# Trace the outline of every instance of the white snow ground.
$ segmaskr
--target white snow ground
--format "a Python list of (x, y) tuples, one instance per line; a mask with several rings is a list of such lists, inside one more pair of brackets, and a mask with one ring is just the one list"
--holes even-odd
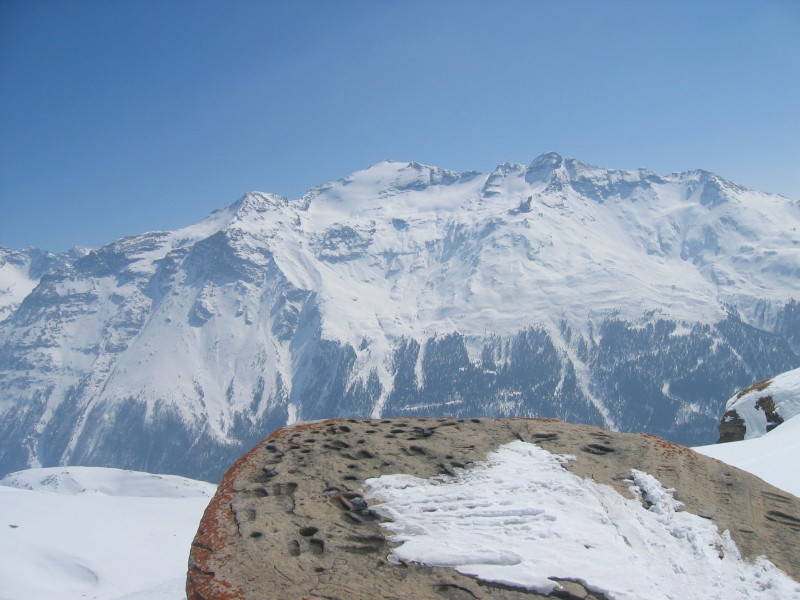
[(800, 463), (797, 458), (800, 454), (800, 416), (795, 416), (761, 437), (734, 442), (692, 448), (696, 451), (751, 473), (767, 482), (800, 498)]
[(185, 576), (190, 545), (203, 511), (216, 490), (214, 485), (171, 475), (159, 475), (105, 468), (61, 467), (29, 470), (11, 474), (0, 481), (0, 600), (88, 600), (173, 600), (184, 598)]
[(450, 568), (486, 580), (550, 593), (557, 584), (548, 578), (576, 578), (589, 588), (615, 599), (682, 599), (688, 596), (711, 599), (748, 598), (800, 598), (800, 585), (762, 557), (753, 563), (743, 561), (727, 533), (720, 534), (712, 522), (679, 509), (680, 504), (653, 476), (633, 470), (631, 483), (640, 499), (627, 499), (610, 487), (576, 476), (561, 466), (569, 457), (554, 455), (537, 446), (520, 441), (504, 445), (484, 463), (450, 477), (422, 479), (407, 475), (390, 475), (368, 480), (364, 485), (370, 497), (380, 502), (376, 510), (392, 521), (385, 526), (402, 545), (394, 549), (391, 558)]

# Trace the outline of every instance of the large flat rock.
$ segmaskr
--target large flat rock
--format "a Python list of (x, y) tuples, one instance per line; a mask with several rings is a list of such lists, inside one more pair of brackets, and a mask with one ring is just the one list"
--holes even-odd
[[(745, 472), (682, 447), (645, 434), (626, 434), (550, 420), (524, 419), (414, 419), (330, 420), (280, 429), (244, 456), (227, 472), (206, 511), (192, 545), (187, 580), (188, 600), (340, 598), (455, 599), (541, 597), (537, 593), (485, 583), (450, 569), (411, 564), (391, 564), (387, 559), (391, 548), (380, 525), (380, 518), (369, 508), (360, 491), (364, 480), (386, 474), (404, 473), (426, 478), (449, 473), (481, 460), (501, 445), (516, 440), (534, 443), (551, 452), (577, 456), (565, 466), (577, 474), (611, 486), (628, 498), (631, 468), (655, 475), (691, 512), (713, 520), (721, 530), (729, 529), (743, 556), (751, 559), (762, 554), (795, 579), (800, 579), (800, 500)], [(560, 598), (595, 598), (578, 583), (565, 581)]]

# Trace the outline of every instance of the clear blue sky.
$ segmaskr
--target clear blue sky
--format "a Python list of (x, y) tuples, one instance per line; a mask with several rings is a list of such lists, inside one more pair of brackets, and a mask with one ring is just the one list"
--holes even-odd
[(74, 245), (96, 246), (129, 234), (190, 224), (253, 189), (298, 197), (314, 185), (339, 178), (384, 159), (413, 160), (455, 170), (491, 171), (500, 161), (528, 162), (549, 149), (606, 168), (650, 168), (660, 174), (702, 167), (747, 186), (800, 198), (800, 3), (793, 0), (590, 1), (296, 0), (290, 2), (174, 0), (0, 0), (0, 245), (17, 248), (29, 245), (61, 252)]

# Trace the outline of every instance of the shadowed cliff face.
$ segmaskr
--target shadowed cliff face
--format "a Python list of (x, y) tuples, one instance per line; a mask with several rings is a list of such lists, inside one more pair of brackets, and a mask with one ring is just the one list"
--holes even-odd
[[(800, 576), (800, 561), (795, 550), (800, 528), (800, 501), (746, 473), (650, 435), (616, 433), (590, 426), (574, 425), (554, 420), (510, 419), (401, 418), (381, 420), (357, 419), (329, 420), (280, 429), (244, 456), (227, 472), (203, 518), (191, 548), (187, 585), (188, 600), (327, 597), (358, 598), (501, 598), (505, 599), (539, 597), (535, 592), (483, 582), (450, 569), (387, 560), (392, 546), (364, 492), (364, 480), (382, 475), (402, 473), (424, 478), (453, 474), (480, 461), (503, 444), (519, 440), (532, 443), (552, 453), (576, 456), (563, 466), (576, 474), (609, 486), (630, 499), (630, 469), (651, 473), (666, 487), (676, 489), (675, 496), (689, 512), (713, 520), (720, 530), (729, 530), (743, 556), (752, 559), (762, 554), (795, 579)], [(567, 574), (557, 580), (562, 598), (601, 598)]]

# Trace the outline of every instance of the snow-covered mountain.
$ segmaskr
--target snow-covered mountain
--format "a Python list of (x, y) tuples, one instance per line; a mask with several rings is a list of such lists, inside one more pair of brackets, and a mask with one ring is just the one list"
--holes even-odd
[(0, 322), (7, 318), (33, 290), (44, 275), (57, 271), (69, 264), (71, 260), (79, 257), (89, 251), (77, 247), (65, 255), (55, 255), (33, 249), (18, 251), (0, 247)]
[(231, 461), (267, 433), (288, 422), (326, 417), (426, 415), (545, 416), (627, 430), (644, 430), (687, 445), (712, 442), (725, 399), (749, 382), (800, 366), (800, 205), (783, 197), (753, 191), (703, 171), (660, 176), (648, 171), (610, 171), (547, 153), (529, 165), (503, 164), (490, 174), (457, 173), (413, 163), (385, 162), (316, 188), (297, 201), (255, 192), (185, 229), (128, 237), (90, 252), (52, 257), (55, 266), (40, 276), (24, 267), (9, 267), (6, 317), (0, 324), (0, 472), (56, 464), (106, 465), (216, 479)]

